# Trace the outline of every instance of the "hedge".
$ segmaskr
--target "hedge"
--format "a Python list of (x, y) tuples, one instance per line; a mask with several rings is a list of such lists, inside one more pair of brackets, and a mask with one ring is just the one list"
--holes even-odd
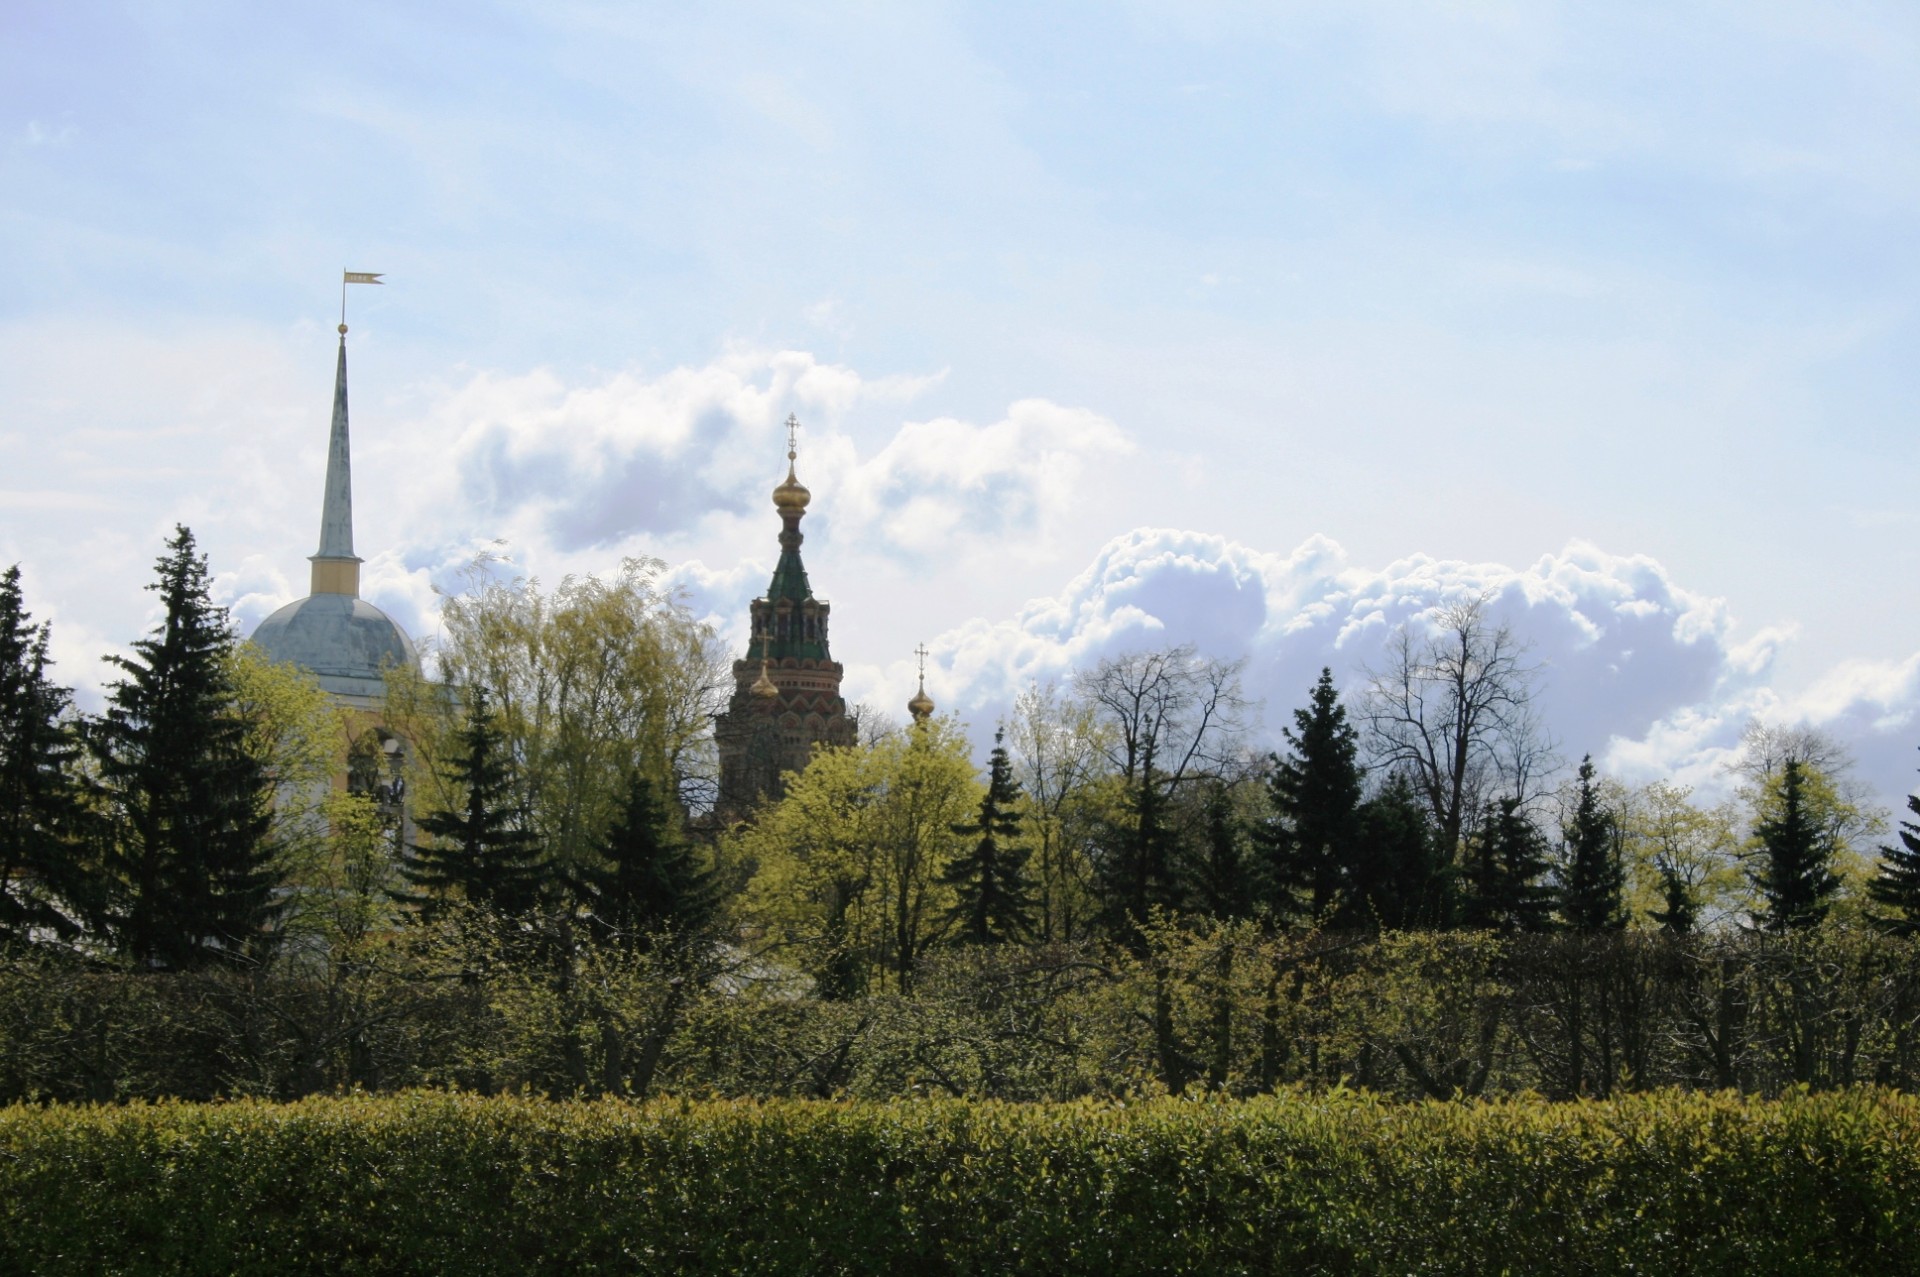
[(10, 1274), (1031, 1273), (1587, 1273), (1868, 1274), (1920, 1272), (1920, 1100), (1865, 1089), (1764, 1099), (1663, 1093), (1603, 1102), (1396, 1103), (1358, 1094), (1028, 1106), (988, 1102), (567, 1102), (431, 1093), (264, 1103), (17, 1107), (0, 1110), (0, 1271)]

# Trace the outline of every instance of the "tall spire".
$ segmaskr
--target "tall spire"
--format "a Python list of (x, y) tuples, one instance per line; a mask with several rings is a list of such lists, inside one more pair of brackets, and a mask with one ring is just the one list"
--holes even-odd
[(339, 324), (340, 340), (324, 493), (319, 550), (311, 557), (311, 594), (333, 594), (358, 595), (360, 559), (353, 552), (351, 475), (348, 418), (346, 343), (347, 324)]

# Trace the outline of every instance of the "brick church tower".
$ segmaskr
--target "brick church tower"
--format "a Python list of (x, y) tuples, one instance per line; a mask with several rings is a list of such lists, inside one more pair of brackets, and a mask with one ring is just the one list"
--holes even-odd
[(726, 820), (742, 818), (759, 802), (782, 794), (784, 773), (803, 770), (816, 745), (847, 746), (855, 743), (855, 728), (840, 692), (843, 668), (831, 658), (828, 640), (829, 603), (814, 596), (801, 557), (801, 523), (812, 495), (794, 474), (798, 420), (789, 416), (789, 473), (771, 496), (782, 523), (779, 539), (781, 553), (766, 594), (751, 603), (751, 636), (745, 658), (733, 662), (735, 692), (715, 725), (720, 764), (719, 816)]

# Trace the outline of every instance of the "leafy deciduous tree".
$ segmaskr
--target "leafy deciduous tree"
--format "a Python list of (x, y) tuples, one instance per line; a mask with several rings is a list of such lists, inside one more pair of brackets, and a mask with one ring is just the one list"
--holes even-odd
[(952, 829), (977, 808), (980, 795), (968, 744), (950, 721), (937, 717), (866, 745), (816, 750), (806, 769), (793, 778), (781, 798), (733, 836), (730, 855), (754, 869), (741, 910), (749, 934), (770, 942), (769, 959), (783, 957), (810, 972), (823, 996), (846, 998), (870, 988), (876, 975), (888, 974), (898, 989), (911, 989), (916, 962), (940, 936), (955, 898), (943, 875), (965, 845)]
[[(684, 809), (698, 810), (713, 801), (716, 776), (711, 723), (730, 683), (727, 661), (715, 635), (657, 582), (664, 565), (655, 560), (629, 558), (612, 578), (568, 577), (551, 593), (525, 578), (502, 583), (488, 575), (486, 562), (474, 565), (472, 588), (444, 604), (439, 662), (442, 678), (452, 685), (487, 687), (497, 730), (515, 764), (510, 780), (518, 809), (556, 864), (570, 871), (590, 862), (628, 796), (628, 780), (636, 770), (666, 780)], [(432, 749), (432, 722), (408, 724), (408, 734)]]

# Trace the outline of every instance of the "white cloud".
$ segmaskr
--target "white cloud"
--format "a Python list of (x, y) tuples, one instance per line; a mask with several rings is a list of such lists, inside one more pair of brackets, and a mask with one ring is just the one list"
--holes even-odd
[[(1890, 799), (1905, 790), (1920, 703), (1920, 653), (1900, 663), (1848, 662), (1797, 696), (1783, 696), (1768, 685), (1773, 654), (1789, 636), (1774, 629), (1741, 639), (1724, 601), (1683, 588), (1651, 557), (1612, 554), (1579, 541), (1524, 568), (1411, 556), (1376, 570), (1350, 566), (1337, 544), (1316, 536), (1287, 556), (1259, 551), (1214, 535), (1138, 528), (1114, 540), (1059, 595), (1034, 601), (1007, 621), (974, 621), (934, 641), (933, 694), (984, 730), (1030, 680), (1066, 679), (1072, 670), (1124, 650), (1188, 642), (1215, 656), (1247, 659), (1246, 688), (1266, 702), (1269, 728), (1282, 724), (1325, 665), (1349, 696), (1359, 691), (1395, 626), (1421, 623), (1440, 605), (1462, 597), (1489, 596), (1492, 619), (1509, 624), (1541, 667), (1540, 709), (1569, 760), (1589, 751), (1606, 767), (1632, 781), (1668, 777), (1712, 790), (1725, 784), (1725, 767), (1750, 717), (1807, 722), (1830, 730), (1856, 751), (1865, 778)], [(861, 693), (890, 705), (912, 691), (910, 666), (858, 670)]]

